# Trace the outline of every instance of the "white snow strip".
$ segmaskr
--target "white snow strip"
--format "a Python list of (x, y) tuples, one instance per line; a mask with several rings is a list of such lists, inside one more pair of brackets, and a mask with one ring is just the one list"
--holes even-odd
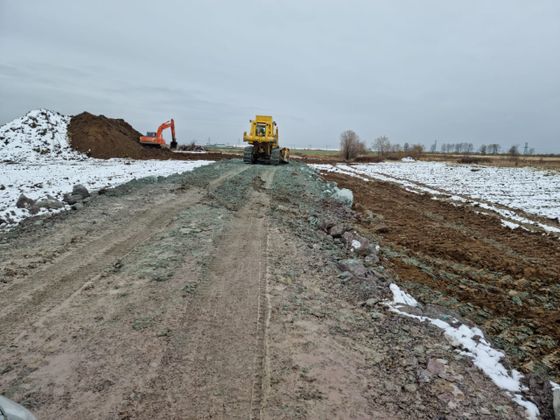
[[(522, 397), (521, 392), (527, 389), (521, 385), (522, 374), (515, 370), (508, 371), (501, 362), (505, 354), (493, 348), (485, 338), (483, 333), (478, 327), (469, 327), (463, 324), (455, 327), (442, 320), (411, 314), (401, 310), (402, 306), (417, 306), (417, 301), (395, 284), (391, 284), (390, 288), (393, 294), (393, 300), (386, 303), (390, 310), (401, 315), (416, 319), (422, 322), (426, 321), (443, 330), (445, 335), (451, 343), (462, 348), (459, 353), (472, 359), (474, 364), (480, 369), (500, 388), (506, 391), (512, 400), (525, 408), (529, 419), (536, 419), (539, 414), (538, 406)], [(409, 298), (413, 301), (413, 305), (406, 303)]]
[(507, 227), (513, 230), (519, 228), (520, 226), (519, 224), (513, 223), (506, 220), (501, 220), (501, 224), (502, 226)]
[(398, 305), (403, 304), (409, 306), (415, 307), (419, 304), (413, 297), (401, 289), (395, 283), (390, 284), (390, 289), (393, 294), (393, 304)]
[(550, 381), (551, 386), (553, 391), (557, 389), (560, 390), (560, 384), (558, 384), (552, 381)]

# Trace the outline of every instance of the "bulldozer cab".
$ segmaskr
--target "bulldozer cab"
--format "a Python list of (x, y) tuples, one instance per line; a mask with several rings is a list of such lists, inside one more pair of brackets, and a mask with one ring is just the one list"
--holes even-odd
[(256, 135), (260, 137), (264, 137), (266, 135), (266, 131), (267, 125), (268, 124), (259, 122), (259, 123), (256, 124)]

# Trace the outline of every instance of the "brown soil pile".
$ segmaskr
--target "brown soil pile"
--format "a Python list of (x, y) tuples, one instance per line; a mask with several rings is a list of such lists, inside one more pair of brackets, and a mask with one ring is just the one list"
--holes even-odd
[(71, 145), (75, 149), (91, 157), (103, 159), (116, 158), (126, 158), (142, 160), (153, 159), (166, 160), (170, 159), (179, 160), (220, 160), (230, 157), (219, 153), (200, 153), (196, 154), (186, 153), (175, 153), (168, 149), (142, 145), (138, 140), (142, 134), (136, 130), (123, 119), (112, 119), (102, 115), (96, 116), (87, 112), (84, 112), (71, 118), (68, 131)]

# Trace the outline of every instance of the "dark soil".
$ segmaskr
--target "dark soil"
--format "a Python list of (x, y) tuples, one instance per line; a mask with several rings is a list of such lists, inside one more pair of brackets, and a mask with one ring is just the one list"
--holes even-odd
[(168, 149), (142, 145), (138, 140), (142, 134), (136, 130), (124, 120), (109, 118), (102, 115), (96, 116), (87, 112), (84, 112), (71, 118), (69, 126), (69, 135), (71, 144), (73, 148), (91, 157), (103, 159), (116, 158), (126, 158), (142, 160), (154, 159), (165, 160), (171, 159), (178, 160), (219, 160), (232, 157), (221, 153), (175, 153)]

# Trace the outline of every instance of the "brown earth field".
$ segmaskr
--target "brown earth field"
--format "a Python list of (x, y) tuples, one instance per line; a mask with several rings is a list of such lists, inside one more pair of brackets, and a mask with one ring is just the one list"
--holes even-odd
[(361, 213), (360, 229), (379, 234), (384, 255), (382, 259), (412, 294), (424, 303), (444, 306), (479, 325), (489, 337), (495, 346), (504, 350), (517, 368), (524, 372), (550, 375), (557, 383), (560, 379), (560, 283), (560, 243), (557, 237), (517, 229), (513, 230), (502, 226), (497, 216), (478, 214), (474, 209), (432, 199), (430, 195), (409, 192), (395, 184), (375, 181), (368, 182), (341, 174), (327, 173), (324, 177), (354, 191), (354, 208)]
[(192, 153), (184, 152), (176, 153), (167, 148), (162, 148), (140, 144), (138, 140), (142, 134), (136, 130), (124, 120), (109, 118), (103, 115), (96, 116), (88, 112), (84, 112), (71, 118), (68, 130), (70, 141), (73, 148), (92, 157), (101, 159), (120, 158), (125, 158), (145, 160), (149, 159), (168, 160), (217, 160), (228, 159), (236, 156), (218, 152), (204, 153)]

